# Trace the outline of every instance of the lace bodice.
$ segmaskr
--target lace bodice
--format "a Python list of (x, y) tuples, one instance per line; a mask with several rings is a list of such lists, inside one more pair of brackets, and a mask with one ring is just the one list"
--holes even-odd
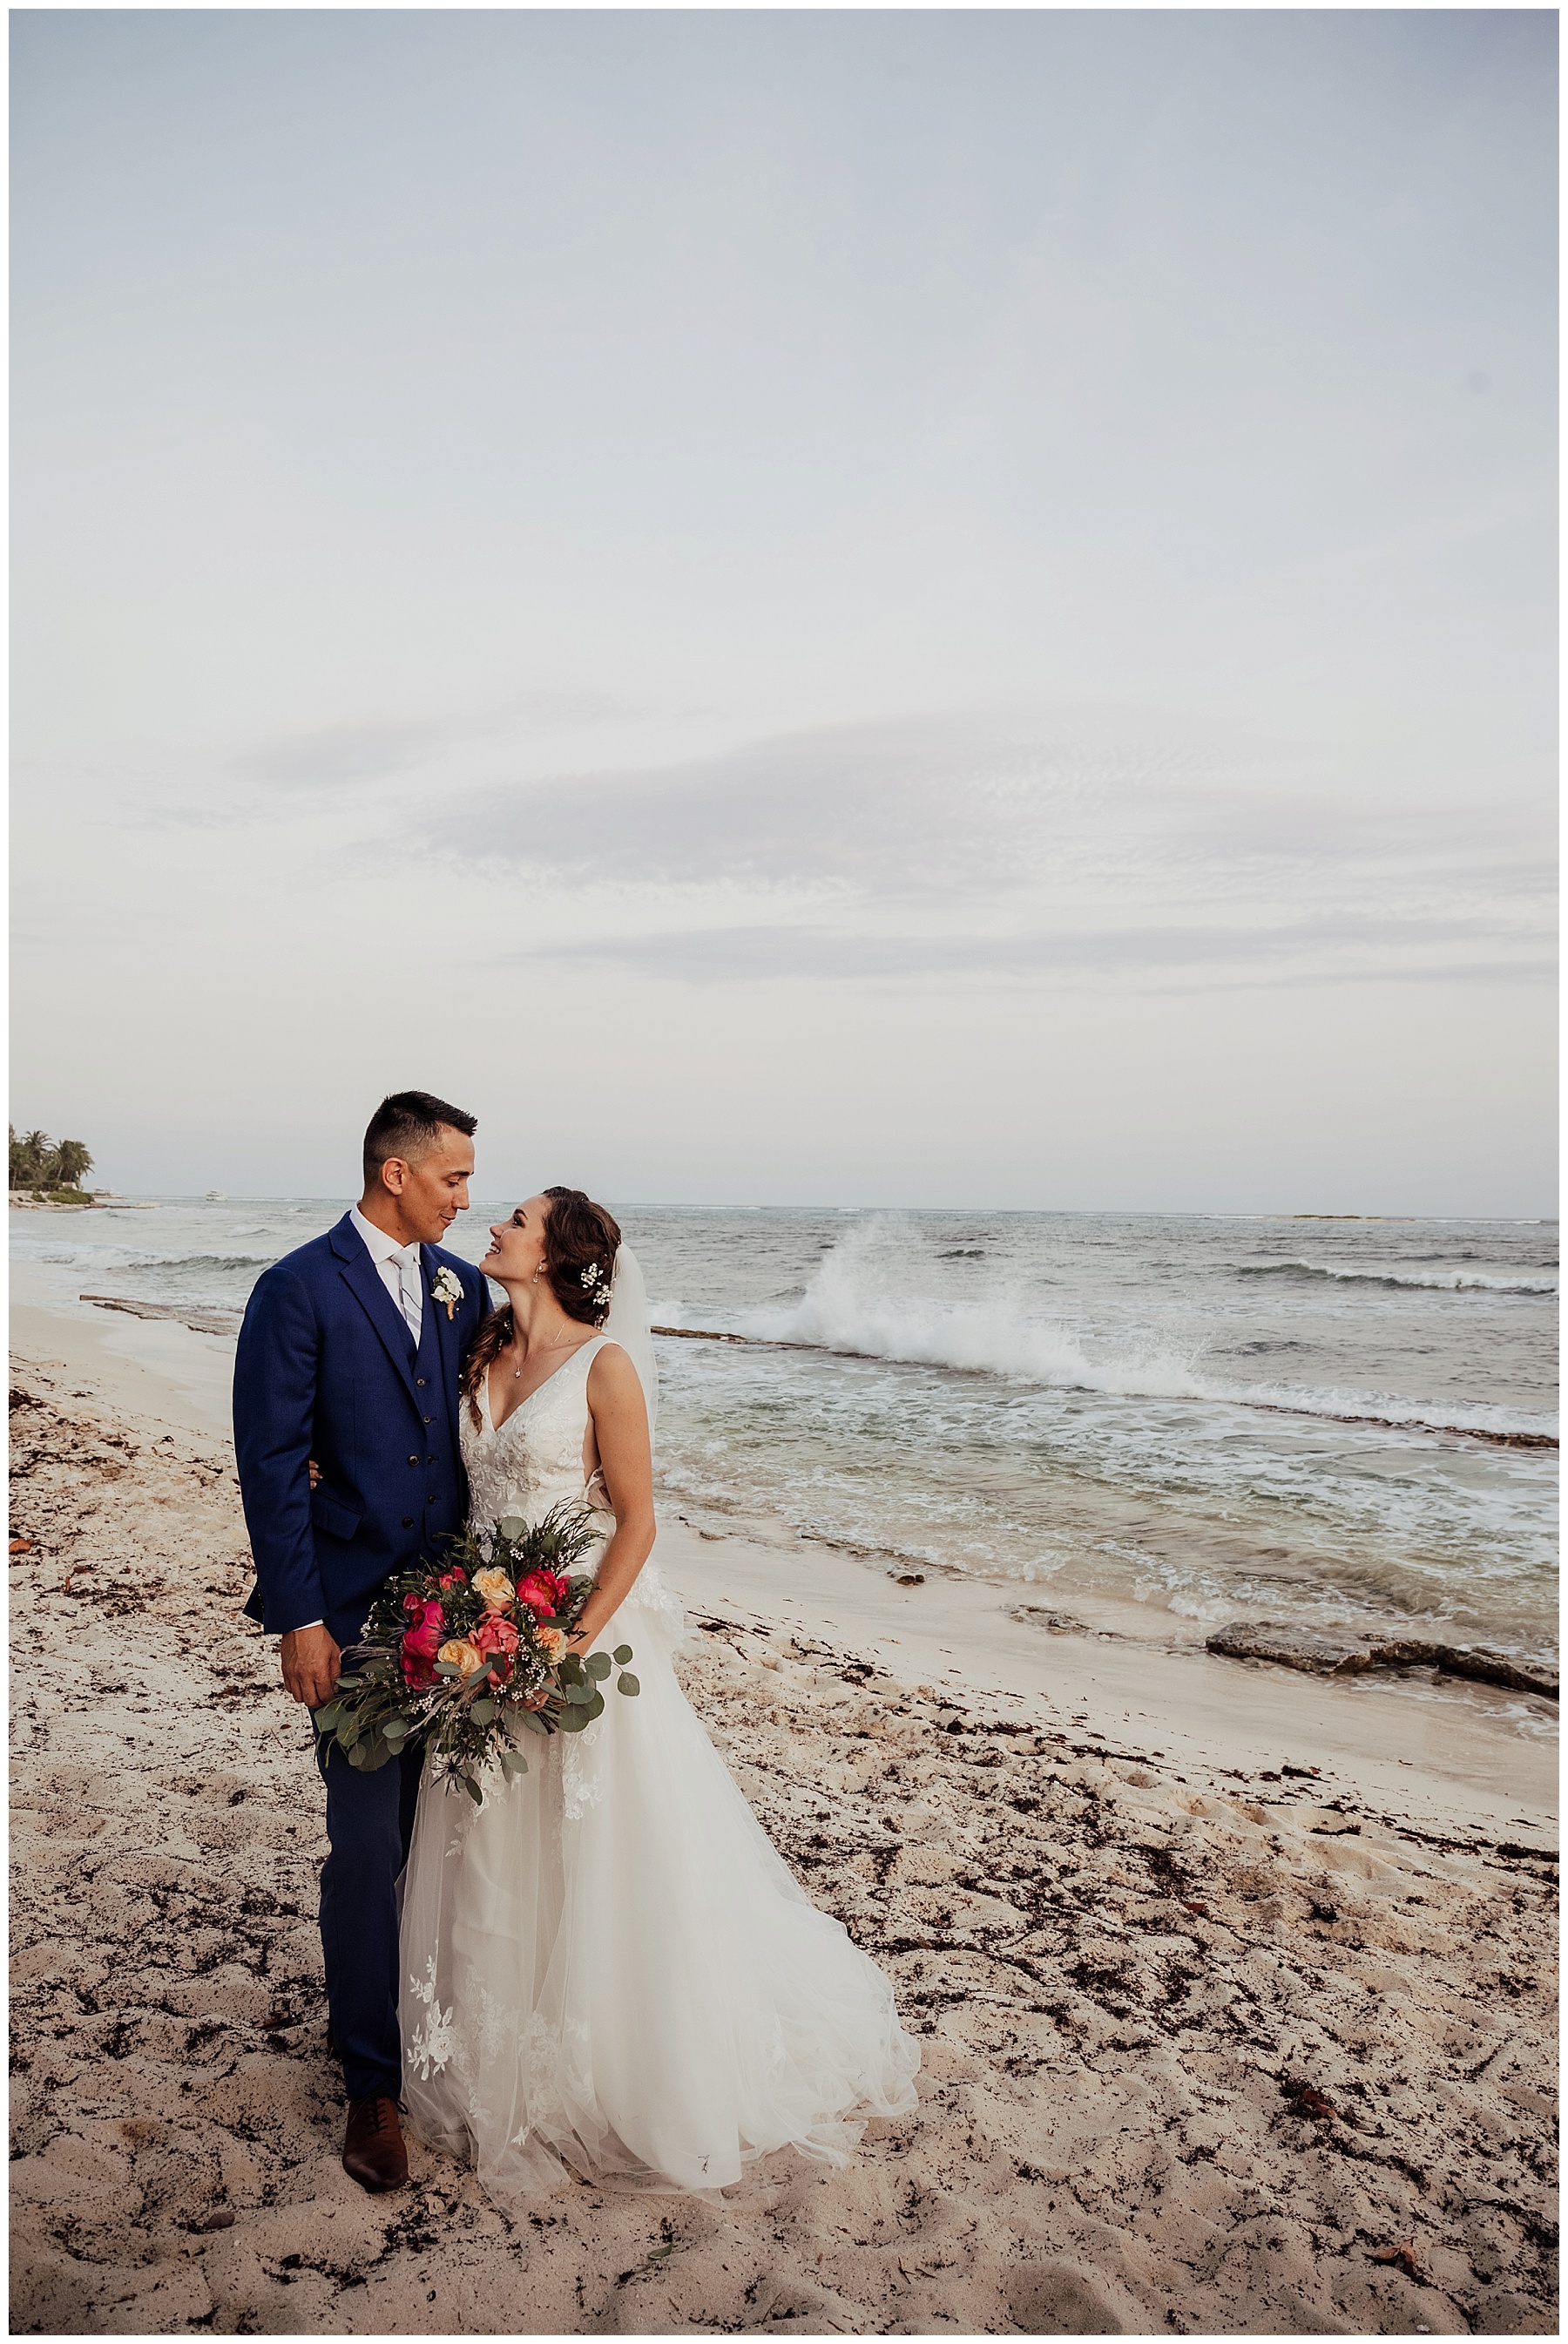
[[(532, 1525), (564, 1500), (606, 1504), (601, 1484), (588, 1491), (583, 1454), (589, 1421), (587, 1389), (592, 1361), (611, 1339), (602, 1335), (590, 1338), (495, 1430), (490, 1412), (487, 1374), (481, 1378), (477, 1393), (481, 1420), (477, 1428), (466, 1396), (461, 1403), (460, 1446), (469, 1484), (469, 1519), (480, 1543), (487, 1544), (495, 1523), (514, 1515)], [(651, 1561), (645, 1564), (625, 1601), (667, 1612), (678, 1622), (680, 1606)]]
[(495, 1430), (491, 1416), (487, 1374), (482, 1377), (476, 1394), (482, 1421), (477, 1428), (467, 1398), (461, 1407), (460, 1446), (469, 1482), (471, 1523), (481, 1538), (487, 1538), (496, 1521), (511, 1515), (534, 1523), (562, 1500), (582, 1500), (585, 1493), (584, 1446), (589, 1420), (587, 1389), (590, 1367), (608, 1339), (594, 1335), (574, 1352)]

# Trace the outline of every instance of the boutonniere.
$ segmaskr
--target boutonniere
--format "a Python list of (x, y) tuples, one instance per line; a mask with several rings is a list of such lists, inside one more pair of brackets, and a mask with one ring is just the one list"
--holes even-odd
[(462, 1282), (449, 1268), (444, 1265), (435, 1274), (431, 1288), (434, 1299), (445, 1305), (449, 1322), (454, 1317), (457, 1307), (464, 1300), (465, 1290)]

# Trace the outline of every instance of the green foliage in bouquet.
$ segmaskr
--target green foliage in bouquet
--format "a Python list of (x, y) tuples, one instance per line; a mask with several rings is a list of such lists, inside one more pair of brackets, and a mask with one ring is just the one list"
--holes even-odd
[(482, 1540), (470, 1528), (451, 1543), (447, 1558), (392, 1580), (375, 1601), (362, 1642), (347, 1652), (335, 1699), (316, 1713), (315, 1724), (328, 1758), (337, 1750), (357, 1768), (374, 1770), (424, 1740), (439, 1771), (482, 1803), (481, 1772), (498, 1763), (506, 1776), (528, 1772), (527, 1737), (584, 1730), (605, 1711), (603, 1684), (618, 1667), (618, 1692), (635, 1696), (640, 1686), (625, 1666), (634, 1657), (628, 1645), (580, 1656), (566, 1650), (594, 1587), (593, 1573), (576, 1569), (599, 1542), (608, 1526), (603, 1512), (568, 1500), (531, 1527), (517, 1516), (505, 1518)]

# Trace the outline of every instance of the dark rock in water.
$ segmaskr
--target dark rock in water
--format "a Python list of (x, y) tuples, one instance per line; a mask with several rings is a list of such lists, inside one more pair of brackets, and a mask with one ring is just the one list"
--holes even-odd
[(1107, 1641), (1115, 1640), (1112, 1631), (1094, 1630), (1077, 1618), (1036, 1604), (1021, 1603), (1010, 1607), (1010, 1616), (1023, 1624), (1057, 1635), (1084, 1635), (1096, 1634)]
[(1205, 1648), (1220, 1656), (1262, 1660), (1306, 1672), (1331, 1674), (1357, 1673), (1375, 1665), (1363, 1645), (1314, 1630), (1262, 1622), (1232, 1622), (1208, 1637)]
[(1221, 1656), (1264, 1661), (1305, 1672), (1343, 1675), (1422, 1666), (1557, 1701), (1560, 1685), (1555, 1672), (1522, 1666), (1505, 1655), (1481, 1648), (1450, 1645), (1418, 1638), (1352, 1636), (1267, 1622), (1232, 1622), (1206, 1639), (1207, 1650)]

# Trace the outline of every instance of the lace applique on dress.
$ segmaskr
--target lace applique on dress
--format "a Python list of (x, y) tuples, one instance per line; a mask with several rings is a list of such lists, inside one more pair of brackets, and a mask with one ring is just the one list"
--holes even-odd
[(410, 1975), (409, 1989), (415, 1998), (427, 2006), (428, 2017), (414, 2031), (406, 2054), (406, 2065), (418, 2069), (421, 2080), (428, 2081), (432, 2066), (438, 2072), (446, 2067), (456, 2048), (455, 2006), (443, 2012), (437, 1997), (437, 1957), (433, 1953), (427, 1960), (426, 1980)]
[(589, 1807), (599, 1805), (603, 1796), (602, 1773), (592, 1763), (592, 1753), (582, 1747), (585, 1736), (575, 1734), (567, 1739), (561, 1755), (562, 1817), (566, 1823), (578, 1823)]

